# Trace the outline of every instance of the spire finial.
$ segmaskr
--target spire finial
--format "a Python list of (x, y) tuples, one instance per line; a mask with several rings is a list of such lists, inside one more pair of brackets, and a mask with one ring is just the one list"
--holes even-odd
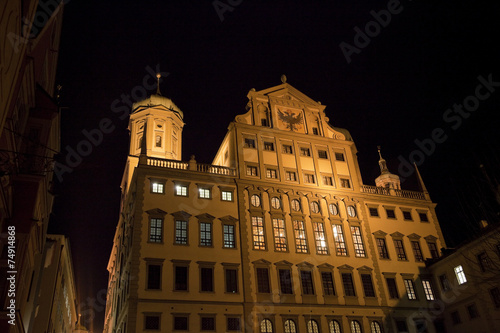
[(380, 159), (379, 161), (379, 165), (381, 170), (381, 174), (384, 174), (389, 173), (386, 162), (381, 155), (381, 146), (377, 146)]
[(160, 82), (161, 74), (159, 73), (156, 74), (157, 80), (157, 90), (156, 94), (159, 95), (161, 95), (160, 88)]
[(283, 74), (281, 77), (281, 81), (284, 85), (286, 83), (287, 79), (286, 75)]
[(383, 159), (381, 155), (381, 146), (379, 146), (381, 145), (377, 146), (378, 152), (380, 159), (380, 160), (384, 160)]

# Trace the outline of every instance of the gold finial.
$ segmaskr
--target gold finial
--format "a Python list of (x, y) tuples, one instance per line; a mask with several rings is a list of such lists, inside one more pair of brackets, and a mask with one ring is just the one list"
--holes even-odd
[(281, 81), (283, 84), (286, 83), (287, 79), (286, 75), (283, 74), (281, 77)]
[(159, 83), (160, 85), (160, 82), (161, 74), (159, 73), (156, 74), (157, 80), (157, 90), (156, 94), (159, 95), (161, 95), (160, 88)]

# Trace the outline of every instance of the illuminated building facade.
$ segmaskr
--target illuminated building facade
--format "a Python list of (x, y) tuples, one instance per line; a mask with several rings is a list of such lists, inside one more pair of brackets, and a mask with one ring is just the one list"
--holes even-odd
[(292, 87), (283, 76), (281, 85), (259, 91), (249, 90), (246, 112), (235, 117), (211, 165), (199, 164), (194, 157), (184, 163), (180, 154), (184, 113), (169, 99), (156, 94), (134, 105), (130, 121), (130, 151), (122, 182), (121, 213), (108, 266), (110, 274), (104, 332), (192, 331), (223, 332), (437, 332), (432, 321), (422, 312), (435, 297), (434, 280), (425, 271), (425, 259), (440, 257), (439, 250), (445, 245), (432, 202), (419, 175), (422, 192), (401, 189), (399, 177), (390, 173), (381, 155), (379, 162), (381, 173), (374, 186), (364, 184), (359, 169), (354, 141), (347, 130), (330, 125), (324, 106)]

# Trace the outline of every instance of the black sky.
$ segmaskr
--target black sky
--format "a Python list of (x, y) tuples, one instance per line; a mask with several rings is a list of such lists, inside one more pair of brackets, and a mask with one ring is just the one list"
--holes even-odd
[[(438, 205), (437, 212), (449, 247), (458, 244), (469, 232), (476, 219), (497, 219), (479, 164), (483, 164), (492, 179), (499, 179), (499, 121), (500, 86), (466, 119), (460, 125), (442, 120), (446, 110), (474, 95), (480, 76), (500, 82), (499, 60), (500, 4), (492, 2), (450, 1), (400, 1), (398, 14), (391, 15), (391, 19), (348, 64), (339, 45), (342, 41), (354, 46), (355, 26), (363, 30), (367, 23), (374, 20), (371, 11), (377, 12), (393, 5), (394, 1), (242, 1), (230, 11), (224, 12), (222, 22), (211, 1), (94, 1), (72, 0), (66, 4), (60, 51), (57, 83), (62, 85), (62, 136), (61, 159), (65, 161), (69, 147), (76, 150), (79, 142), (86, 139), (82, 131), (96, 129), (103, 118), (109, 118), (115, 127), (71, 172), (62, 174), (49, 231), (68, 235), (71, 242), (81, 309), (93, 307), (87, 297), (98, 299), (98, 292), (107, 286), (107, 264), (119, 212), (120, 182), (128, 149), (127, 120), (112, 111), (111, 103), (141, 84), (149, 66), (170, 74), (161, 83), (162, 94), (171, 98), (184, 111), (183, 160), (194, 154), (199, 162), (210, 164), (230, 123), (237, 114), (244, 113), (247, 92), (252, 88), (259, 90), (280, 84), (280, 76), (286, 73), (289, 83), (310, 97), (327, 105), (326, 114), (334, 126), (348, 128), (355, 141), (364, 183), (372, 185), (379, 172), (376, 146), (380, 145), (392, 172), (396, 173), (400, 164), (398, 155), (407, 159), (417, 147), (415, 141), (429, 139), (434, 129), (441, 127), (447, 137), (419, 167), (432, 198)], [(96, 302), (96, 318), (91, 326), (97, 331), (102, 328), (103, 312), (99, 298)], [(410, 176), (402, 187), (415, 190), (414, 177)]]

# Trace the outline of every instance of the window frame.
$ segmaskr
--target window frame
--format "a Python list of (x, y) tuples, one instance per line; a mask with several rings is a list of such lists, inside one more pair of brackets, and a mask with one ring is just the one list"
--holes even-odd
[(302, 295), (308, 295), (306, 296), (315, 295), (314, 280), (314, 278), (313, 273), (311, 269), (301, 269), (300, 268), (299, 273), (301, 284)]
[(343, 226), (340, 224), (332, 224), (332, 228), (333, 232), (336, 251), (336, 255), (339, 256), (347, 257), (348, 256), (348, 252), (345, 237), (343, 230)]
[(455, 276), (456, 276), (458, 284), (461, 285), (467, 283), (467, 279), (462, 265), (459, 265), (454, 267)]
[[(324, 228), (324, 223), (319, 221), (315, 221), (311, 224), (313, 225), (313, 230), (314, 238), (315, 242), (316, 254), (321, 255), (328, 255), (329, 253), (328, 244), (325, 227)], [(320, 244), (324, 241), (324, 245)], [(320, 228), (318, 227), (321, 226)], [(322, 239), (321, 237), (322, 234)]]
[[(265, 224), (264, 217), (260, 216), (253, 215), (251, 216), (252, 226), (252, 249), (255, 250), (267, 250), (266, 234), (265, 229)], [(257, 235), (256, 233), (257, 230)]]
[(307, 240), (307, 235), (304, 220), (294, 219), (292, 221), (294, 232), (295, 247), (296, 253), (308, 253), (309, 251)]
[(347, 297), (357, 297), (354, 280), (352, 273), (353, 272), (341, 272), (341, 277), (342, 283), (344, 290), (344, 295)]
[[(293, 285), (293, 279), (292, 274), (291, 267), (279, 267), (277, 268), (278, 272), (278, 276), (279, 288), (280, 295), (292, 295), (294, 294)], [(284, 272), (288, 272), (288, 276), (282, 276), (282, 273), (286, 273)]]
[(361, 231), (361, 227), (356, 225), (351, 225), (350, 230), (351, 228), (351, 233), (353, 242), (354, 250), (355, 257), (362, 258), (366, 258), (367, 256), (366, 250), (364, 244)]
[(286, 226), (285, 219), (281, 218), (277, 218), (273, 217), (272, 220), (273, 232), (274, 248), (275, 252), (288, 252), (288, 248), (286, 232)]
[(408, 300), (415, 301), (419, 300), (418, 299), (415, 286), (413, 279), (408, 278), (404, 278), (404, 284), (406, 292), (406, 294), (408, 298)]

